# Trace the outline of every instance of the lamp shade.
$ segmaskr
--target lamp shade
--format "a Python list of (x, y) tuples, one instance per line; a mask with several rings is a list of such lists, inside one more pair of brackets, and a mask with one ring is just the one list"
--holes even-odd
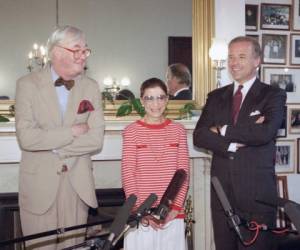
[(108, 76), (104, 78), (103, 83), (105, 86), (109, 86), (113, 85), (113, 78), (110, 76)]
[(214, 39), (212, 44), (209, 50), (209, 57), (213, 60), (226, 60), (228, 55), (228, 48), (227, 44), (224, 40)]
[(129, 86), (131, 82), (129, 78), (127, 77), (123, 77), (121, 80), (121, 85), (125, 87)]

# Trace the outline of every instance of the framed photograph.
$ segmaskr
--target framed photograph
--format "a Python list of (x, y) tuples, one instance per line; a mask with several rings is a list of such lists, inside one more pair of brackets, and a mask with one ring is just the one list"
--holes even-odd
[(263, 67), (263, 76), (262, 78), (264, 82), (273, 86), (278, 87), (285, 90), (287, 94), (287, 103), (300, 103), (300, 68), (277, 67)]
[(291, 30), (290, 29), (290, 10), (291, 6), (290, 5), (278, 4), (267, 4), (263, 3), (262, 5), (261, 3), (261, 21), (260, 19), (261, 25), (261, 29)]
[(287, 136), (287, 106), (285, 106), (282, 122), (281, 126), (280, 127), (277, 132), (277, 138), (283, 138)]
[(288, 124), (287, 124), (289, 131), (290, 134), (300, 134), (300, 104), (290, 104), (292, 105), (288, 105)]
[(286, 64), (286, 59), (287, 55), (286, 50), (287, 52), (287, 35), (269, 34), (262, 34), (262, 43), (263, 59), (263, 63), (272, 64)]
[(295, 140), (277, 140), (276, 145), (276, 150), (275, 167), (275, 171), (278, 173), (293, 173), (295, 169), (296, 159), (296, 145)]
[(297, 141), (297, 172), (300, 173), (300, 138), (298, 138)]
[(298, 0), (293, 0), (292, 11), (293, 9), (293, 30), (298, 31), (300, 31), (300, 1)]
[[(287, 180), (287, 176), (277, 176), (277, 191), (280, 198), (288, 199), (288, 191)], [(290, 225), (290, 221), (284, 211), (284, 208), (280, 207), (278, 207), (277, 214), (277, 221), (276, 223), (277, 227), (285, 227), (288, 225)]]
[(290, 37), (290, 64), (293, 65), (300, 65), (300, 34), (291, 34)]
[(245, 17), (246, 31), (257, 31), (258, 27), (258, 5), (254, 5), (246, 4), (245, 7)]

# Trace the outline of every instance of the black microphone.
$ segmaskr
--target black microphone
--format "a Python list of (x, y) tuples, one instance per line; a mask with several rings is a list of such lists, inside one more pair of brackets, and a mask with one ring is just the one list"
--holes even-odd
[(185, 180), (187, 175), (185, 170), (183, 169), (178, 169), (173, 176), (166, 190), (163, 195), (157, 208), (154, 212), (154, 216), (158, 219), (160, 220), (164, 220), (167, 216), (170, 210), (170, 206), (171, 204), (174, 200)]
[(258, 193), (255, 199), (256, 202), (266, 205), (274, 207), (284, 207), (285, 205), (285, 204), (289, 202), (289, 200), (284, 198), (279, 197), (276, 195), (267, 195), (263, 193)]
[(150, 213), (150, 209), (157, 199), (158, 198), (156, 194), (155, 193), (151, 193), (138, 208), (136, 211), (135, 220), (133, 220), (130, 222), (129, 223), (130, 227), (135, 227), (139, 221), (142, 217), (149, 214)]
[(132, 209), (136, 202), (137, 198), (134, 194), (131, 194), (120, 209), (118, 211), (114, 220), (111, 225), (110, 229), (110, 233), (104, 245), (103, 250), (109, 250), (111, 246), (112, 242), (116, 235), (119, 235), (122, 231), (130, 215)]
[(128, 231), (130, 227), (135, 227), (142, 217), (146, 215), (145, 214), (149, 213), (149, 211), (151, 207), (155, 202), (157, 199), (157, 195), (153, 193), (151, 193), (138, 208), (136, 212), (135, 219), (131, 221), (126, 224), (124, 229), (115, 239), (112, 244), (114, 246), (115, 246), (122, 236)]
[(289, 201), (284, 206), (284, 210), (285, 212), (288, 216), (294, 225), (299, 234), (300, 230), (300, 205), (295, 202)]
[(244, 243), (244, 241), (243, 237), (239, 228), (239, 226), (241, 223), (240, 218), (236, 215), (234, 214), (227, 197), (217, 177), (216, 178), (215, 176), (211, 178), (212, 183), (218, 197), (225, 212), (225, 213), (229, 220), (231, 227), (233, 227), (233, 228), (237, 234), (241, 242)]

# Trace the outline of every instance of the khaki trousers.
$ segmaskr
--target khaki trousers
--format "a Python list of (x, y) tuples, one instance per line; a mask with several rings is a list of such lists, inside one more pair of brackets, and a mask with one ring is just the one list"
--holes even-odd
[[(20, 212), (23, 235), (27, 235), (34, 234), (59, 228), (63, 228), (86, 223), (88, 214), (88, 206), (82, 201), (74, 190), (68, 178), (68, 172), (66, 172), (61, 174), (61, 178), (56, 200), (46, 213), (42, 214), (34, 214), (21, 208), (20, 206)], [(80, 229), (67, 232), (58, 236), (56, 235), (41, 238), (34, 240), (26, 241), (26, 249), (43, 250), (57, 250), (78, 244), (84, 241), (85, 233), (86, 229)]]

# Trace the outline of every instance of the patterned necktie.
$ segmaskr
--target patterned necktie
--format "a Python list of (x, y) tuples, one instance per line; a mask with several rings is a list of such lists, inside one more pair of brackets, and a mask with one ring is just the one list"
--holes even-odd
[(240, 109), (240, 108), (242, 101), (243, 95), (241, 91), (241, 89), (244, 87), (241, 85), (239, 85), (237, 90), (233, 97), (232, 113), (232, 117), (234, 125), (236, 124)]
[(75, 81), (74, 83), (74, 80), (64, 80), (63, 78), (59, 77), (55, 82), (54, 84), (56, 88), (57, 87), (64, 85), (67, 90), (71, 90), (71, 89), (74, 85)]

